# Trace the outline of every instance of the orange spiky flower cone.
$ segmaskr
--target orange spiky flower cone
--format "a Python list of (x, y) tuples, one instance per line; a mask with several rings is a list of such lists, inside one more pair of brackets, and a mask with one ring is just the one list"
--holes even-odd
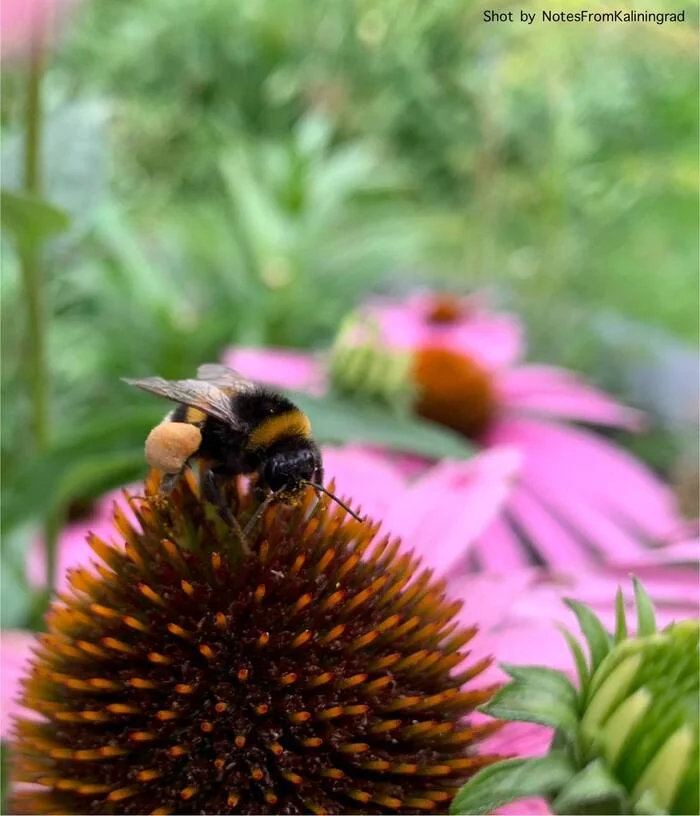
[[(493, 689), (464, 689), (489, 661), (465, 666), (463, 649), (475, 632), (460, 628), (454, 617), (461, 604), (445, 599), (444, 586), (396, 541), (377, 538), (377, 525), (353, 519), (331, 501), (308, 491), (298, 506), (270, 505), (248, 543), (252, 554), (245, 555), (234, 529), (200, 498), (197, 479), (189, 472), (168, 500), (159, 499), (157, 477), (147, 480), (145, 498), (130, 500), (138, 525), (115, 509), (115, 525), (124, 546), (93, 539), (90, 544), (102, 562), (93, 571), (83, 568), (71, 574), (71, 593), (59, 598), (52, 608), (25, 686), (24, 704), (43, 719), (18, 721), (13, 749), (13, 813), (445, 813), (456, 790), (473, 774), (499, 757), (476, 754), (474, 744), (498, 728), (498, 724), (471, 726), (465, 716), (489, 698)], [(232, 485), (229, 502), (243, 525), (257, 508), (246, 488)], [(23, 790), (25, 781), (40, 786)]]

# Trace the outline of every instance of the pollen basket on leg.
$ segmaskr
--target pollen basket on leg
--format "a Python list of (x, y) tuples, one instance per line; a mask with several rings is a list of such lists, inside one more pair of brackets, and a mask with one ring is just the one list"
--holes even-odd
[[(52, 610), (53, 632), (40, 644), (25, 689), (25, 704), (42, 714), (42, 722), (20, 721), (15, 737), (16, 779), (38, 784), (36, 790), (17, 790), (14, 804), (20, 812), (118, 813), (348, 813), (445, 811), (454, 792), (474, 770), (472, 741), (483, 734), (463, 719), (486, 694), (461, 690), (454, 673), (465, 669), (460, 649), (472, 634), (454, 627), (455, 605), (444, 599), (444, 588), (394, 541), (376, 539), (376, 527), (345, 518), (332, 503), (269, 507), (248, 555), (242, 558), (235, 534), (199, 500), (197, 488), (184, 479), (168, 502), (159, 502), (153, 490), (139, 513), (140, 530), (127, 529), (124, 517), (117, 520), (130, 548), (107, 548), (112, 580), (97, 575)], [(255, 497), (241, 491), (233, 505), (242, 525), (256, 509)], [(316, 526), (309, 535), (310, 513)]]

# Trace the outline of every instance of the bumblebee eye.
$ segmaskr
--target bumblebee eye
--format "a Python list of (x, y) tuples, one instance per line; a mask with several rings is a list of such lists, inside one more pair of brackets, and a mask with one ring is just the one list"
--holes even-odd
[(272, 456), (266, 463), (263, 473), (263, 477), (266, 484), (271, 490), (275, 491), (280, 489), (286, 485), (289, 480), (289, 474), (284, 460), (279, 460)]

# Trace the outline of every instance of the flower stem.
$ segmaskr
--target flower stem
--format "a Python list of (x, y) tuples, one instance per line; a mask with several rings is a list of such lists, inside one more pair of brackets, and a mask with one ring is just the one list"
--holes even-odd
[[(33, 433), (34, 449), (38, 453), (46, 449), (49, 439), (48, 375), (46, 357), (46, 312), (44, 284), (40, 260), (40, 245), (27, 242), (21, 252), (21, 268), (25, 295), (28, 350), (28, 374), (30, 383), (33, 420)], [(44, 38), (41, 32), (35, 32), (29, 55), (25, 120), (24, 189), (28, 196), (37, 199), (42, 197), (42, 142), (43, 122), (41, 100), (41, 84), (44, 66)], [(45, 525), (47, 587), (49, 598), (54, 586), (58, 528), (55, 519), (47, 519)]]
[[(22, 253), (22, 271), (26, 301), (29, 356), (29, 375), (31, 386), (33, 418), (34, 444), (37, 450), (44, 449), (48, 440), (48, 405), (46, 389), (45, 330), (45, 307), (39, 256), (39, 247), (35, 244), (24, 246)], [(43, 71), (42, 38), (36, 37), (32, 43), (29, 64), (25, 129), (24, 173), (24, 190), (32, 198), (40, 198), (42, 191), (41, 164), (42, 121), (41, 98), (41, 79)]]

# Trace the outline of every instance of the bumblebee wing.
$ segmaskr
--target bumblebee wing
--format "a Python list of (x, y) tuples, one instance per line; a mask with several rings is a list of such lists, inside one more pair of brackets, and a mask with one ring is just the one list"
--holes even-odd
[(226, 392), (233, 394), (251, 392), (256, 390), (258, 386), (238, 372), (224, 365), (208, 363), (200, 366), (197, 371), (197, 379), (214, 385)]
[(135, 379), (123, 378), (126, 383), (158, 396), (199, 409), (209, 415), (224, 422), (235, 430), (245, 430), (245, 426), (233, 412), (231, 396), (212, 383), (200, 379), (168, 380), (158, 377), (151, 377), (142, 379)]

